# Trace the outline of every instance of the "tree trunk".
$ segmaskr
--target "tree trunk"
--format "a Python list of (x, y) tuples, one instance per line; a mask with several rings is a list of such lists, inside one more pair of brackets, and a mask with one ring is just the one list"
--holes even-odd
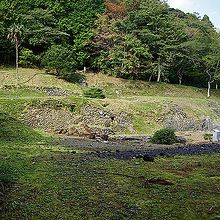
[(16, 85), (18, 88), (19, 82), (18, 70), (19, 66), (18, 67), (19, 63), (18, 65), (19, 59), (19, 44), (17, 39), (16, 41)]
[(153, 74), (151, 74), (148, 81), (151, 82)]
[(218, 90), (218, 84), (216, 82), (216, 90)]
[(210, 93), (211, 87), (211, 83), (212, 82), (208, 81), (208, 86), (207, 97), (210, 98), (211, 94)]
[(158, 65), (158, 75), (157, 82), (160, 82), (161, 74), (161, 66), (159, 62)]
[(183, 74), (182, 67), (178, 70), (177, 74), (179, 81), (179, 85), (183, 84), (182, 83)]

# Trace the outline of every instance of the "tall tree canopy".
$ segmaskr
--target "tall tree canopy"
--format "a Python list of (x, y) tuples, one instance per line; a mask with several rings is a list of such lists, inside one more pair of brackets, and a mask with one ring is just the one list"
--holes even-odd
[[(197, 14), (185, 13), (176, 9), (170, 8), (166, 1), (158, 0), (70, 0), (63, 1), (57, 0), (26, 0), (22, 1), (2, 0), (0, 4), (0, 60), (1, 64), (15, 63), (14, 44), (7, 40), (7, 30), (15, 24), (24, 26), (20, 53), (21, 57), (20, 64), (25, 65), (32, 65), (54, 69), (56, 74), (70, 79), (76, 69), (81, 69), (84, 65), (96, 71), (101, 71), (117, 77), (155, 81), (164, 81), (182, 84), (191, 84), (199, 86), (213, 86), (218, 84), (218, 65), (220, 40), (218, 33), (207, 15), (202, 18)], [(66, 60), (66, 65), (60, 64), (59, 55)]]

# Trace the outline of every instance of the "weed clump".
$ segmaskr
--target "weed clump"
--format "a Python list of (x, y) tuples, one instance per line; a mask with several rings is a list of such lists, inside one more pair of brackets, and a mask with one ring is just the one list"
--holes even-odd
[(156, 132), (155, 133), (151, 139), (151, 142), (155, 144), (163, 144), (170, 145), (176, 142), (177, 140), (175, 133), (176, 132), (172, 129), (165, 128), (160, 130), (159, 130)]
[(206, 141), (212, 141), (212, 134), (209, 133), (205, 133), (203, 136)]
[(105, 97), (105, 96), (102, 89), (94, 87), (90, 88), (88, 88), (88, 89), (84, 91), (84, 96), (89, 98), (93, 98), (104, 99)]

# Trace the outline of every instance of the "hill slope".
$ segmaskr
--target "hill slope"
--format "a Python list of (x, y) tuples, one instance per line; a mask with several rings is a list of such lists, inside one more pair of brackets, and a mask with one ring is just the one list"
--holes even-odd
[(68, 133), (69, 128), (80, 129), (86, 124), (91, 128), (97, 130), (105, 131), (116, 134), (151, 134), (156, 130), (164, 126), (172, 127), (179, 131), (192, 130), (201, 130), (202, 126), (202, 120), (206, 117), (208, 122), (211, 117), (211, 123), (205, 125), (206, 128), (219, 122), (220, 96), (218, 91), (214, 91), (211, 99), (206, 99), (206, 90), (198, 88), (168, 84), (163, 83), (159, 84), (140, 81), (124, 80), (100, 74), (86, 73), (86, 79), (89, 88), (93, 86), (102, 88), (107, 98), (103, 100), (84, 98), (83, 93), (84, 87), (79, 84), (68, 83), (51, 75), (44, 74), (43, 70), (31, 69), (20, 69), (19, 77), (21, 82), (26, 82), (16, 89), (8, 85), (16, 84), (15, 70), (11, 69), (2, 69), (0, 76), (0, 99), (1, 103), (0, 112), (8, 112), (32, 126), (46, 130), (59, 132)]

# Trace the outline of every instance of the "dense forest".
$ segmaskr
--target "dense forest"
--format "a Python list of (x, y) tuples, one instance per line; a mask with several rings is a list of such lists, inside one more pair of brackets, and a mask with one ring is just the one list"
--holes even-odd
[(118, 77), (129, 79), (141, 79), (149, 81), (167, 82), (208, 87), (216, 87), (220, 81), (220, 36), (206, 14), (202, 19), (197, 13), (185, 13), (179, 10), (170, 8), (166, 1), (153, 0), (49, 0), (0, 0), (0, 65), (15, 65), (16, 56), (15, 49), (19, 52), (19, 65), (25, 67), (43, 67), (60, 77), (70, 80), (74, 80), (76, 70), (81, 70), (84, 66), (94, 71), (101, 72)]

